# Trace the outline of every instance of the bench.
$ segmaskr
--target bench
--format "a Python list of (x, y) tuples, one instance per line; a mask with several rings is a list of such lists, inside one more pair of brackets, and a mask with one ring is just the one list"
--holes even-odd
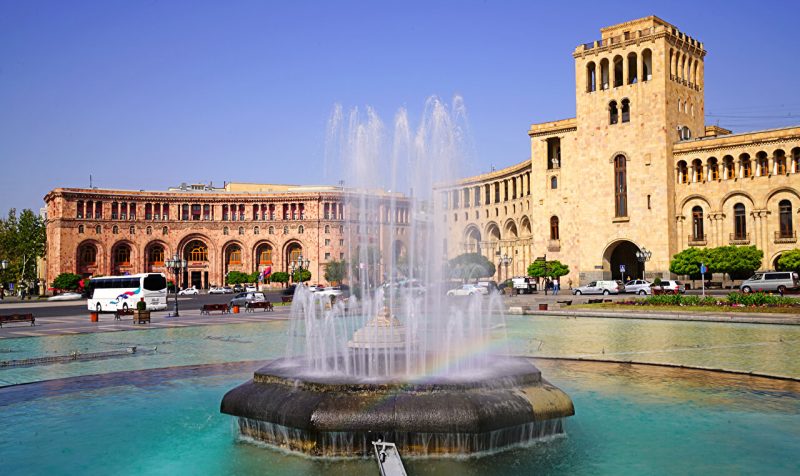
[(137, 310), (133, 314), (133, 321), (136, 325), (136, 323), (141, 324), (145, 323), (145, 322), (149, 324), (151, 320), (151, 312), (146, 310), (142, 311)]
[(257, 309), (263, 309), (264, 312), (269, 311), (273, 311), (274, 309), (272, 303), (268, 301), (263, 301), (261, 302), (251, 302), (246, 304), (246, 312), (253, 312)]
[(133, 316), (134, 314), (134, 310), (132, 309), (117, 309), (115, 312), (115, 320), (120, 320), (121, 316)]
[(281, 299), (282, 303), (291, 303), (293, 298), (292, 296), (282, 296)]
[(204, 304), (201, 309), (200, 313), (203, 314), (210, 315), (211, 312), (217, 311), (225, 314), (230, 312), (229, 308), (227, 304)]
[(603, 299), (590, 299), (586, 302), (589, 304), (598, 304), (603, 302)]
[(0, 315), (0, 326), (1, 328), (3, 323), (22, 322), (30, 322), (33, 327), (35, 324), (35, 318), (33, 314), (27, 313), (29, 314), (14, 314)]
[(564, 300), (562, 301), (557, 301), (557, 303), (566, 306), (568, 306), (572, 304), (572, 300)]

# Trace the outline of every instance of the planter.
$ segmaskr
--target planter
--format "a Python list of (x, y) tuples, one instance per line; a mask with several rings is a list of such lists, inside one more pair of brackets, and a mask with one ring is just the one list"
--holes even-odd
[(538, 308), (540, 311), (544, 311), (548, 310), (548, 304), (546, 303), (540, 303), (539, 305), (538, 303)]

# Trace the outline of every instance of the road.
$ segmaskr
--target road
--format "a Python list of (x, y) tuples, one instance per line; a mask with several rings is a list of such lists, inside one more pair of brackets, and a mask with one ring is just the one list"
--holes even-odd
[[(8, 299), (0, 303), (0, 314), (25, 313), (34, 312), (37, 319), (41, 317), (68, 317), (84, 315), (88, 315), (87, 300), (83, 299), (76, 301), (44, 301), (32, 300), (23, 302)], [(201, 294), (190, 296), (179, 296), (179, 310), (197, 310), (204, 304), (228, 303), (234, 294)], [(272, 302), (280, 301), (281, 290), (264, 292), (267, 299)], [(169, 310), (174, 309), (174, 294), (169, 296)]]

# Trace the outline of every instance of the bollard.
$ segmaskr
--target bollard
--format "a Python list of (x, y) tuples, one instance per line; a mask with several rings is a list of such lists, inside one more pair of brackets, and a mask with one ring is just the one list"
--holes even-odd
[(236, 314), (238, 314), (240, 311), (240, 307), (235, 305), (232, 308), (232, 312)]
[(98, 312), (90, 312), (90, 321), (93, 322), (98, 322), (99, 320), (99, 316)]

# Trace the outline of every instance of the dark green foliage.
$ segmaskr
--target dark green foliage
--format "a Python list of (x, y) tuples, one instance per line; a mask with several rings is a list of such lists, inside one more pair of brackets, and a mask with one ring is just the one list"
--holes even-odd
[(700, 264), (704, 262), (708, 269), (708, 273), (726, 273), (733, 279), (740, 279), (748, 277), (761, 266), (761, 261), (763, 257), (763, 252), (754, 246), (724, 246), (705, 250), (694, 248), (686, 249), (674, 255), (670, 263), (670, 271), (678, 275), (689, 276), (693, 279), (700, 279)]
[(287, 283), (289, 280), (289, 274), (286, 272), (273, 272), (270, 277), (271, 282), (280, 283)]
[(537, 260), (530, 264), (527, 270), (528, 276), (540, 278), (550, 277), (555, 278), (569, 274), (569, 267), (557, 260), (549, 261), (545, 261)]
[(496, 271), (495, 265), (488, 259), (480, 253), (464, 253), (452, 259), (448, 263), (449, 275), (453, 278), (467, 280), (493, 276)]
[(5, 259), (9, 261), (8, 269), (2, 275), (2, 280), (7, 281), (32, 283), (37, 279), (36, 260), (44, 255), (46, 244), (46, 234), (44, 221), (27, 208), (17, 217), (15, 209), (11, 209), (6, 219), (0, 221), (0, 259)]
[(339, 283), (345, 279), (347, 271), (347, 262), (343, 260), (339, 261), (335, 260), (326, 263), (325, 267), (324, 276), (325, 280), (331, 283)]
[(312, 275), (310, 271), (306, 269), (300, 268), (295, 271), (292, 277), (293, 282), (297, 283), (298, 282), (306, 282), (310, 280)]
[(742, 306), (796, 306), (800, 305), (800, 301), (792, 298), (771, 295), (763, 293), (741, 294), (743, 293), (730, 293), (725, 300), (714, 297), (708, 296), (704, 298), (702, 296), (673, 294), (665, 295), (657, 295), (649, 296), (643, 300), (637, 301), (647, 305), (694, 306), (729, 306), (733, 305)]
[(80, 286), (81, 276), (76, 274), (70, 273), (62, 273), (57, 276), (52, 284), (53, 288), (64, 290), (77, 290)]
[(250, 279), (250, 275), (239, 271), (230, 271), (227, 275), (227, 284), (232, 285), (239, 284), (243, 284), (253, 282), (255, 282)]
[(711, 270), (709, 257), (707, 251), (696, 248), (688, 248), (674, 255), (670, 263), (670, 272), (683, 276), (689, 275), (692, 279), (700, 279), (700, 267), (703, 262)]

